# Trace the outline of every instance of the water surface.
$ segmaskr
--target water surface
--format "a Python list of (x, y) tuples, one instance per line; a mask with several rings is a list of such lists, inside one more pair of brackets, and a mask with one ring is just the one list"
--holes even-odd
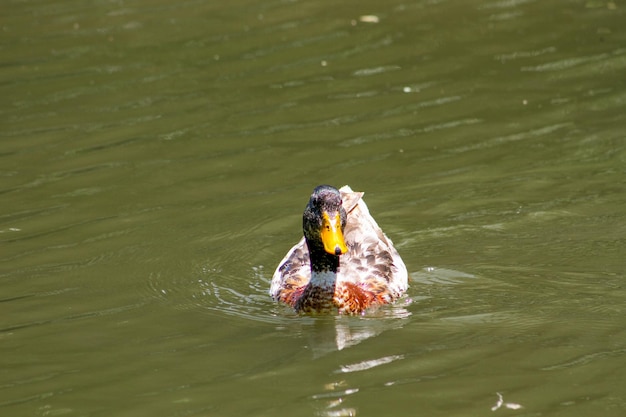
[[(520, 1), (311, 2), (85, 2), (67, 1), (6, 3), (1, 37), (0, 100), (0, 409), (3, 415), (240, 416), (444, 415), (621, 416), (626, 411), (625, 368), (626, 142), (624, 138), (626, 91), (625, 9), (618, 2)], [(301, 236), (301, 214), (312, 188), (322, 182), (362, 190), (373, 215), (397, 246), (409, 269), (411, 289), (399, 303), (359, 317), (301, 317), (268, 298), (269, 279), (281, 257)]]

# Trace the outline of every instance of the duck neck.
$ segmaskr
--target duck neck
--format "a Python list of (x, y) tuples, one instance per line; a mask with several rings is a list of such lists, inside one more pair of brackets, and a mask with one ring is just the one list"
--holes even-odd
[(327, 311), (332, 311), (335, 307), (334, 299), (337, 280), (337, 273), (339, 269), (339, 256), (328, 254), (323, 248), (312, 245), (307, 241), (311, 271), (311, 275), (310, 280), (304, 289), (301, 296), (294, 305), (297, 312), (311, 313)]
[(331, 255), (322, 250), (309, 250), (311, 269), (311, 277), (309, 282), (306, 286), (301, 297), (297, 302), (295, 306), (298, 312), (316, 312), (331, 311), (335, 308), (334, 301), (337, 277), (337, 273), (339, 269), (339, 256)]
[(339, 256), (333, 255), (328, 253), (322, 248), (318, 248), (309, 246), (309, 251), (311, 270), (311, 278), (309, 284), (310, 287), (319, 288), (334, 294), (336, 283), (336, 279), (339, 268)]

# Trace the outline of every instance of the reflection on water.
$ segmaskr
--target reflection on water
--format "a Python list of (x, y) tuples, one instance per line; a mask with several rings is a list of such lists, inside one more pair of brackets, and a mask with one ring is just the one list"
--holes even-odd
[(375, 319), (368, 319), (362, 318), (352, 319), (348, 317), (335, 317), (331, 323), (326, 322), (326, 320), (317, 319), (313, 326), (302, 329), (302, 332), (306, 334), (306, 338), (309, 346), (313, 353), (314, 357), (320, 357), (326, 354), (337, 350), (341, 350), (358, 344), (369, 338), (377, 336), (386, 331), (403, 327), (403, 322), (401, 319), (408, 317), (409, 313), (404, 309), (398, 308), (394, 314), (399, 316), (380, 316)]
[(363, 371), (398, 360), (404, 359), (404, 355), (394, 355), (365, 361), (354, 364), (350, 364), (341, 366), (341, 372), (344, 373)]

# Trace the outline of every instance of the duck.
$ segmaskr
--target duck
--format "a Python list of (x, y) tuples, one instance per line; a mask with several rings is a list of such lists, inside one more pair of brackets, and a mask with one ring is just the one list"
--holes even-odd
[(276, 269), (272, 277), (269, 293), (274, 300), (291, 306), (297, 313), (308, 314), (331, 313), (362, 315), (367, 309), (394, 302), (408, 289), (408, 274), (405, 264), (391, 241), (383, 232), (371, 215), (363, 198), (364, 192), (355, 192), (347, 185), (338, 189), (329, 185), (318, 185), (313, 191), (303, 213), (303, 238), (289, 250)]

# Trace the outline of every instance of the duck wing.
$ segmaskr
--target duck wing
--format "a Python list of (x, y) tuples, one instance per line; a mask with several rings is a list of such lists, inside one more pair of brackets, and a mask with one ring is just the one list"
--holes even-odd
[(274, 300), (282, 301), (294, 307), (304, 288), (309, 281), (311, 275), (309, 253), (304, 236), (298, 243), (291, 248), (279, 264), (273, 275), (270, 287), (270, 294)]
[[(362, 198), (363, 193), (355, 193), (347, 185), (340, 189), (344, 203), (344, 207), (348, 213), (344, 236), (349, 250), (341, 259), (338, 277), (338, 284), (345, 283), (355, 285), (373, 296), (380, 303), (388, 303), (398, 298), (408, 287), (408, 273), (405, 265), (390, 239), (386, 236), (370, 214), (367, 206)], [(346, 207), (346, 203), (350, 205), (350, 210)]]

